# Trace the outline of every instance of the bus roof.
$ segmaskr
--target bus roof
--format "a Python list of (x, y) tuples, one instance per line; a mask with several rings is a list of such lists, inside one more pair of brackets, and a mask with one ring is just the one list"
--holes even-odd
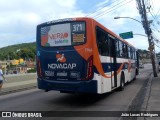
[(119, 36), (110, 30), (100, 23), (95, 20), (95, 19), (88, 17), (77, 17), (75, 18), (68, 18), (55, 20), (46, 22), (38, 25), (38, 26), (52, 24), (61, 22), (74, 21), (85, 20), (86, 21), (87, 20), (95, 22), (96, 24), (109, 33), (113, 36), (117, 38), (128, 45), (134, 48), (135, 50), (136, 48), (125, 40), (123, 39)]

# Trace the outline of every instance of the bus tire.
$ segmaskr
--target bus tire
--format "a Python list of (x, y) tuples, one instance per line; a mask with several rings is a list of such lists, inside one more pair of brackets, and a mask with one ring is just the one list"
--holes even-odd
[(136, 69), (136, 75), (139, 75), (139, 71), (140, 70)]
[(123, 71), (121, 74), (120, 85), (119, 90), (122, 91), (124, 90), (125, 81), (125, 77)]
[(138, 70), (136, 69), (134, 78), (132, 79), (135, 80), (136, 80), (136, 75), (138, 75)]

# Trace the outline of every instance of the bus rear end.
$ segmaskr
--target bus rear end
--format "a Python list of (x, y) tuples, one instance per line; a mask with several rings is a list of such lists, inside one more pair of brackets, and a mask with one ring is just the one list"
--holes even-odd
[(89, 25), (89, 21), (86, 19), (82, 19), (78, 18), (80, 19), (65, 19), (41, 24), (37, 26), (37, 69), (38, 79), (37, 77), (38, 84), (38, 88), (47, 91), (51, 90), (55, 90), (63, 92), (77, 92), (96, 93), (97, 91), (97, 82), (93, 80), (92, 81), (93, 75), (93, 58), (92, 47), (91, 36), (89, 36), (90, 32), (91, 31), (87, 31)]

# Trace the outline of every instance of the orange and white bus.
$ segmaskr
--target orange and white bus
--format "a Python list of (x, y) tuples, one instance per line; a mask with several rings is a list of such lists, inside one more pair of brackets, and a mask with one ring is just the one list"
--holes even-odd
[(136, 48), (102, 25), (93, 19), (91, 18), (84, 17), (80, 18), (76, 18), (62, 19), (43, 23), (37, 26), (37, 72), (38, 76), (37, 80), (39, 89), (44, 89), (45, 91), (56, 90), (62, 92), (90, 93), (102, 94), (113, 90), (117, 88), (123, 90), (125, 83), (135, 79), (138, 74), (138, 65), (139, 67), (138, 54)]

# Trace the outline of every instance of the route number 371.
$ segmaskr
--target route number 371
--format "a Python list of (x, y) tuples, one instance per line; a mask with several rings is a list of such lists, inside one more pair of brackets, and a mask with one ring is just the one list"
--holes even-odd
[(82, 24), (74, 24), (73, 27), (73, 32), (83, 31)]

